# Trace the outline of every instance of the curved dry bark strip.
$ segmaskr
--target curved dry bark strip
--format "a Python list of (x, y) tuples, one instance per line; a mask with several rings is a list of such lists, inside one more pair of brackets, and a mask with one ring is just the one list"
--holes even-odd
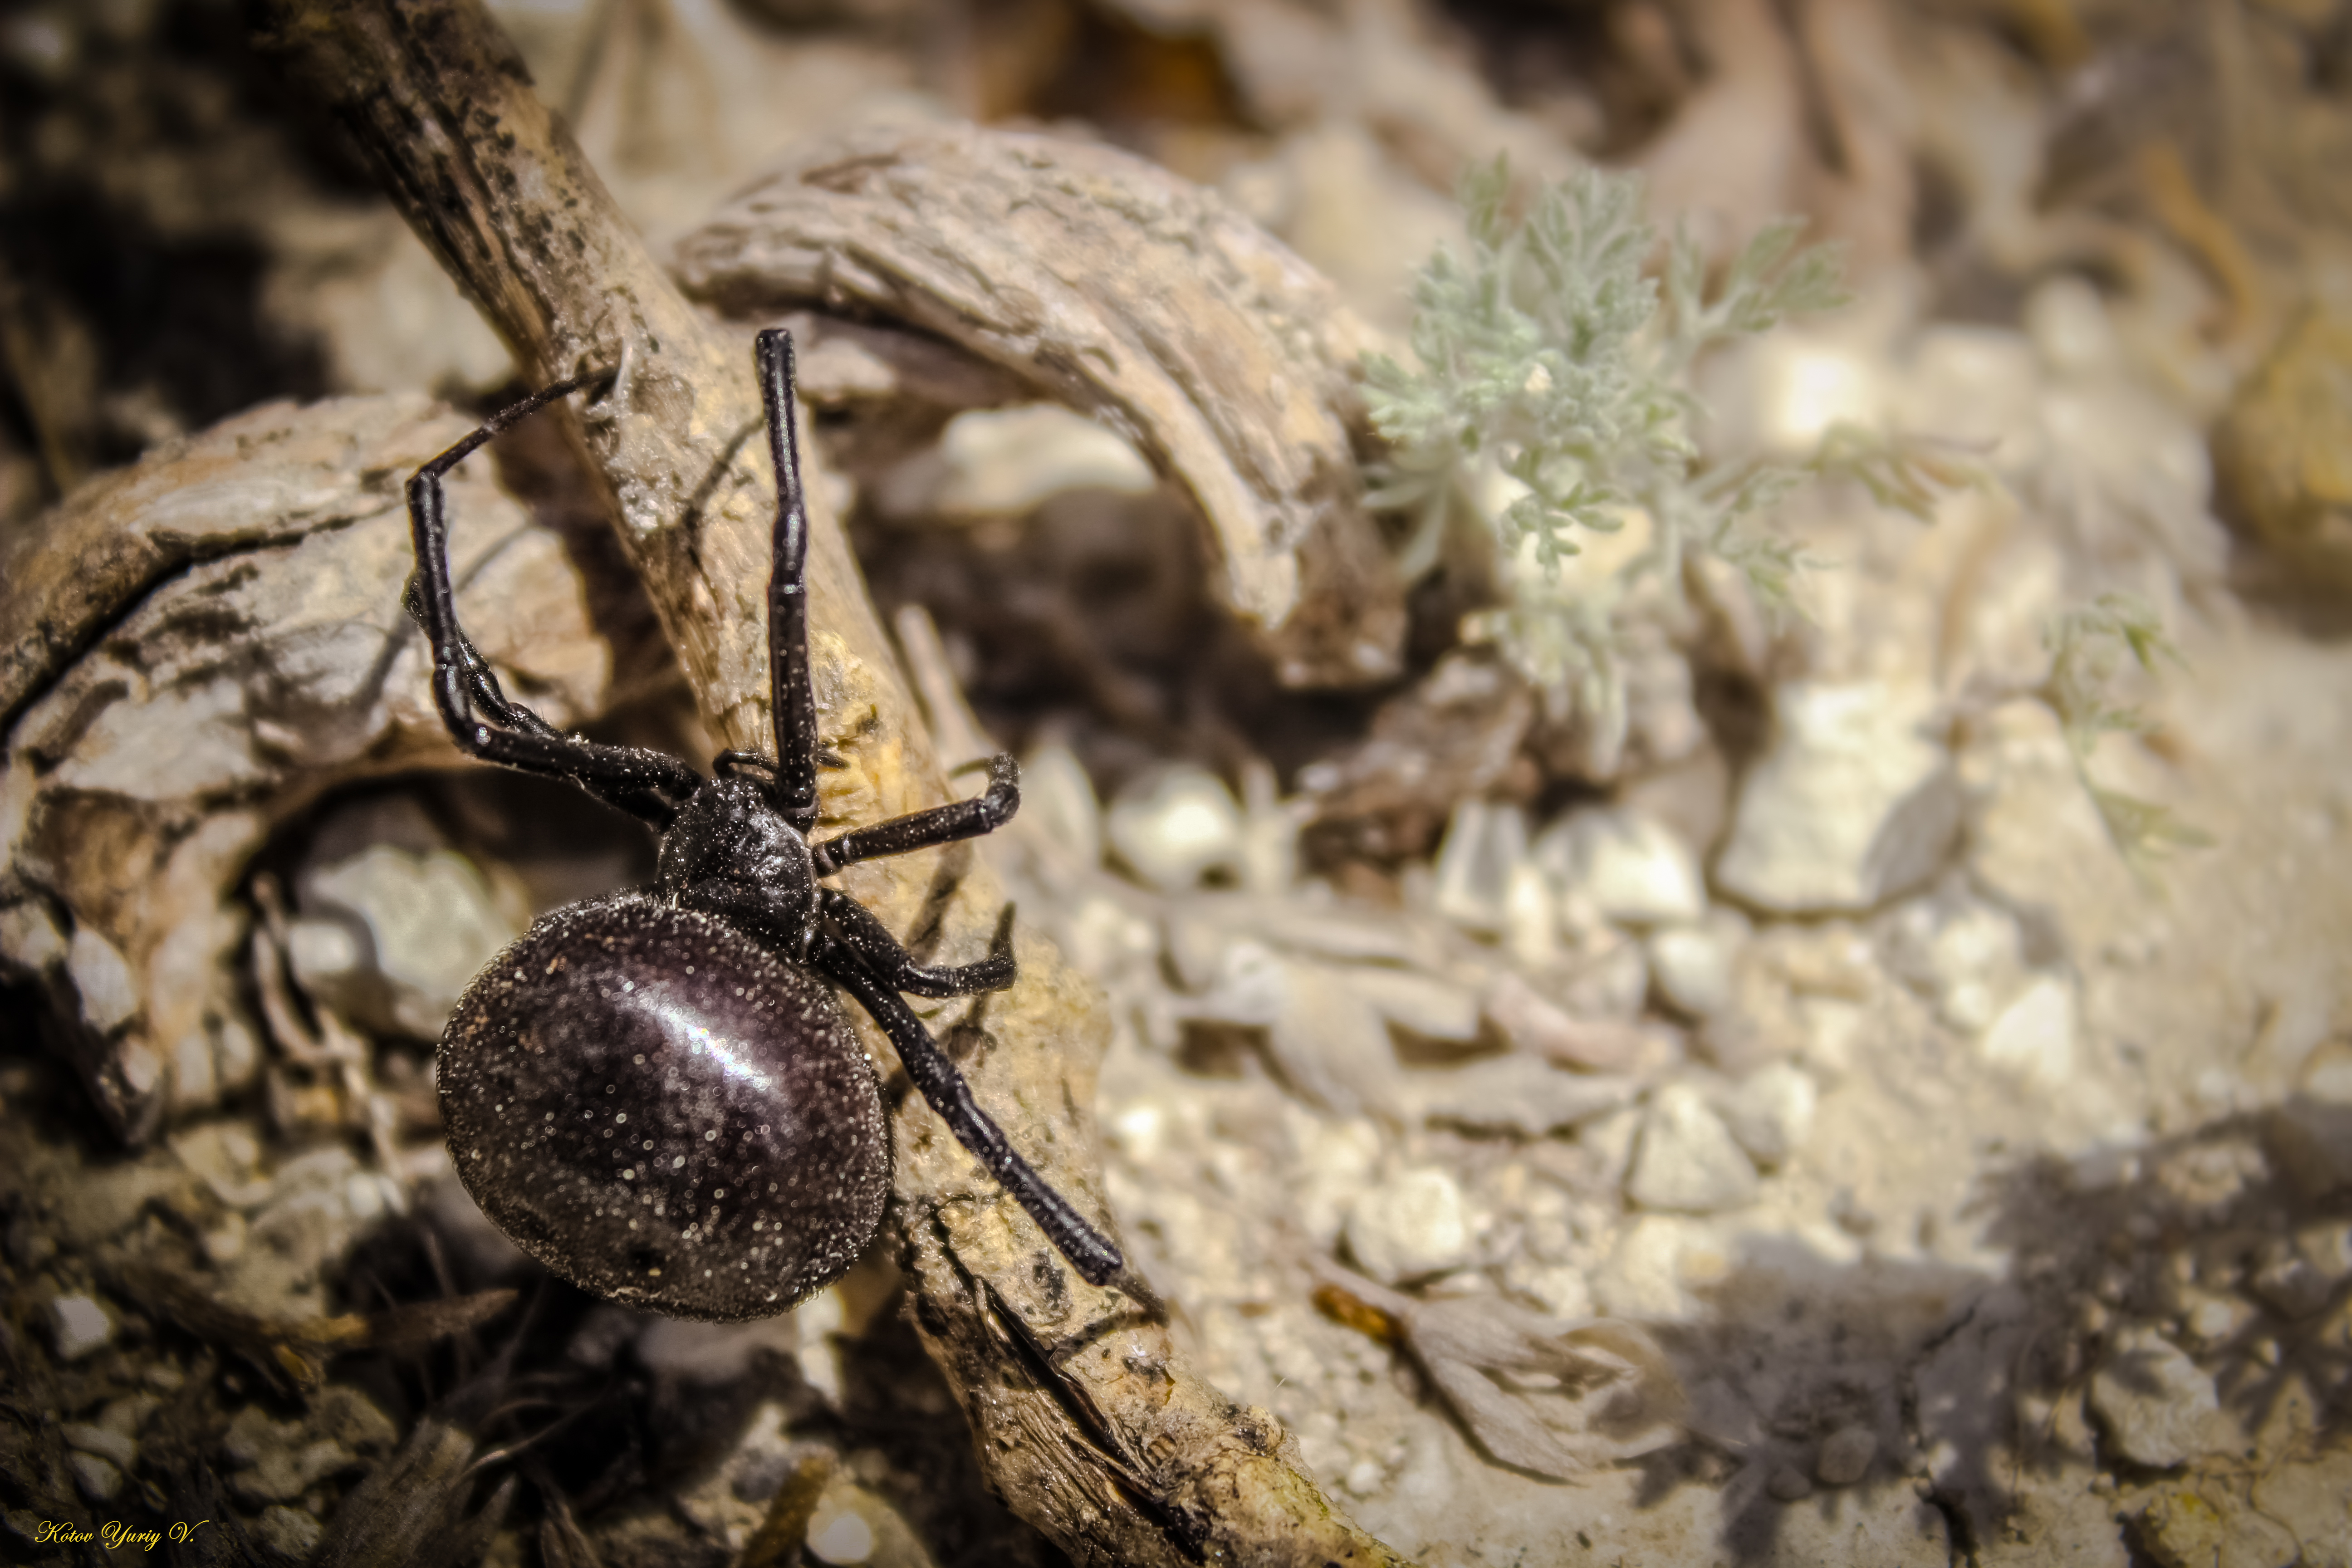
[[(538, 378), (617, 364), (614, 388), (580, 417), (583, 448), (614, 495), (621, 533), (722, 745), (758, 748), (769, 738), (763, 628), (772, 494), (747, 345), (700, 319), (647, 254), (571, 140), (534, 96), (519, 59), (475, 0), (261, 0), (271, 39), (295, 74), (341, 117), (403, 211)], [(1337, 1514), (1285, 1453), (1271, 1418), (1242, 1413), (1184, 1369), (1165, 1331), (1120, 1294), (1086, 1286), (916, 1098), (898, 1108), (894, 1217), (910, 1242), (919, 1316), (975, 1429), (982, 1463), (1013, 1506), (1084, 1563), (1391, 1563), (1397, 1558)], [(1101, 997), (1034, 937), (1022, 946), (1023, 982), (971, 1008), (955, 1036), (976, 1097), (1046, 1178), (1093, 1217), (1104, 1215), (1091, 1079), (1107, 1031)], [(822, 775), (827, 816), (865, 820), (935, 803), (948, 795), (831, 507), (832, 480), (811, 463), (813, 649), (821, 731), (847, 765)], [(898, 930), (922, 909), (935, 863), (927, 854), (853, 867), (849, 890)], [(945, 915), (945, 962), (982, 952), (1002, 896), (982, 871), (964, 878)], [(1078, 1348), (1027, 1384), (986, 1323), (1013, 1321), (1036, 1343)], [(1090, 1406), (1136, 1463), (1108, 1454), (1069, 1412)], [(1172, 1509), (1192, 1523), (1173, 1534), (1160, 1522)]]
[(688, 294), (741, 318), (808, 303), (930, 331), (1115, 427), (1192, 492), (1204, 521), (1223, 603), (1255, 630), (1284, 682), (1297, 686), (1361, 685), (1396, 673), (1405, 623), (1401, 579), (1361, 505), (1348, 419), (1361, 416), (1351, 380), (1362, 333), (1326, 280), (1215, 195), (1111, 147), (960, 124), (862, 129), (808, 146), (678, 244), (675, 269)]
[[(196, 1110), (252, 1071), (257, 1055), (232, 972), (247, 924), (233, 890), (269, 828), (324, 788), (369, 773), (456, 760), (429, 694), (425, 647), (399, 607), (413, 562), (401, 487), (412, 469), (465, 433), (470, 421), (416, 395), (264, 405), (82, 487), (17, 537), (39, 541), (0, 595), (0, 629), (21, 686), (0, 780), (0, 968), (46, 994), (47, 1024), (117, 1131), (135, 1142), (152, 1131), (166, 1109)], [(604, 710), (613, 661), (562, 542), (478, 472), (453, 486), (465, 605), (504, 678), (558, 722), (577, 723)]]

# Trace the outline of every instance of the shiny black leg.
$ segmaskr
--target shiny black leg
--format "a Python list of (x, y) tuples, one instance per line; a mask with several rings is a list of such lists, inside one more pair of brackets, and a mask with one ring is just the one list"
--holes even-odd
[(448, 553), (444, 478), (460, 461), (500, 432), (548, 404), (598, 378), (594, 374), (558, 384), (501, 411), (417, 471), (406, 489), (417, 571), (410, 584), (406, 605), (434, 648), (436, 705), (460, 749), (485, 761), (573, 780), (595, 795), (663, 829), (702, 781), (688, 764), (656, 752), (600, 744), (558, 731), (530, 710), (509, 700), (457, 622)]
[(854, 862), (895, 855), (982, 836), (995, 830), (1014, 816), (1019, 805), (1018, 770), (1014, 758), (1002, 753), (989, 763), (990, 784), (982, 795), (859, 828), (812, 846), (812, 857), (818, 877), (829, 876)]
[(809, 956), (814, 967), (854, 994), (891, 1039), (915, 1087), (959, 1140), (1035, 1221), (1052, 1244), (1092, 1284), (1104, 1287), (1121, 1278), (1126, 1267), (1122, 1254), (1031, 1167), (972, 1097), (968, 1084), (893, 988), (875, 978), (853, 950), (834, 937), (819, 936)]

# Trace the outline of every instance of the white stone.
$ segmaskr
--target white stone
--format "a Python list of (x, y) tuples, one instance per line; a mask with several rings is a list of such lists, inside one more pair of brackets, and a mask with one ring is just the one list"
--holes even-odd
[(1441, 917), (1466, 930), (1484, 934), (1499, 934), (1508, 927), (1510, 890), (1514, 870), (1528, 859), (1526, 814), (1515, 804), (1471, 800), (1457, 805), (1439, 849), (1432, 905)]
[(1638, 1217), (1620, 1237), (1605, 1265), (1591, 1280), (1593, 1298), (1602, 1314), (1650, 1322), (1687, 1321), (1701, 1314), (1706, 1307), (1697, 1294), (1727, 1277), (1734, 1262), (1720, 1236), (1709, 1223), (1680, 1215), (1646, 1215)]
[(445, 848), (422, 854), (380, 843), (340, 862), (311, 871), (306, 882), (313, 898), (350, 911), (365, 924), (373, 945), (374, 967), (390, 985), (389, 1016), (367, 1020), (420, 1038), (437, 1038), (457, 999), (478, 971), (519, 934), (479, 870), (465, 857)]
[(1360, 1194), (1349, 1210), (1345, 1237), (1358, 1265), (1370, 1277), (1392, 1284), (1462, 1267), (1471, 1260), (1471, 1238), (1465, 1198), (1452, 1174), (1433, 1166), (1406, 1168)]
[(1933, 710), (1932, 695), (1874, 683), (1791, 682), (1776, 689), (1774, 740), (1741, 784), (1732, 830), (1715, 873), (1717, 886), (1746, 903), (1781, 914), (1864, 912), (1929, 879), (1948, 857), (1961, 824), (1962, 798), (1947, 748), (1925, 733)]
[(1560, 891), (1582, 895), (1611, 921), (1643, 926), (1697, 920), (1706, 910), (1706, 898), (1696, 858), (1675, 833), (1645, 814), (1625, 809), (1591, 808), (1572, 812), (1538, 838), (1530, 852), (1532, 859), (1550, 876)]
[(1811, 1133), (1818, 1104), (1818, 1090), (1812, 1079), (1797, 1066), (1776, 1061), (1749, 1075), (1720, 1098), (1717, 1108), (1729, 1132), (1758, 1164), (1769, 1169), (1787, 1163)]
[(1649, 934), (1645, 946), (1650, 974), (1660, 994), (1668, 1005), (1690, 1018), (1705, 1018), (1723, 1011), (1733, 1001), (1736, 963), (1745, 936), (1744, 923), (1729, 910), (1715, 910), (1701, 923), (1662, 926)]
[(1650, 1106), (1626, 1187), (1627, 1197), (1643, 1208), (1705, 1214), (1738, 1207), (1754, 1199), (1759, 1184), (1756, 1168), (1697, 1087), (1686, 1084), (1670, 1084), (1659, 1091)]
[(70, 1422), (60, 1425), (59, 1434), (72, 1449), (106, 1459), (125, 1472), (133, 1469), (136, 1461), (137, 1446), (134, 1438), (128, 1434), (97, 1424), (83, 1422)]
[(936, 445), (900, 462), (885, 473), (872, 488), (873, 501), (888, 517), (971, 520), (1024, 515), (1055, 495), (1076, 489), (1103, 489), (1124, 494), (1147, 493), (1156, 483), (1148, 463), (1118, 436), (1065, 405), (1037, 404), (1005, 409), (970, 410), (950, 420)]
[(109, 1343), (116, 1329), (110, 1313), (94, 1299), (85, 1294), (68, 1294), (55, 1299), (51, 1304), (51, 1338), (54, 1350), (60, 1360), (74, 1361)]
[(81, 1452), (70, 1452), (67, 1457), (69, 1468), (74, 1477), (77, 1488), (87, 1500), (93, 1502), (103, 1502), (114, 1496), (123, 1483), (122, 1472), (108, 1459)]
[(74, 982), (85, 1019), (101, 1032), (110, 1032), (137, 1014), (143, 1003), (128, 965), (119, 951), (93, 928), (77, 927), (67, 946), (67, 968)]
[(1195, 765), (1177, 763), (1152, 771), (1124, 787), (1107, 815), (1108, 837), (1119, 858), (1148, 884), (1170, 892), (1193, 888), (1212, 868), (1234, 868), (1243, 846), (1244, 824), (1240, 807), (1223, 780)]
[(1943, 1022), (1969, 1035), (1983, 1030), (2024, 984), (2023, 937), (2017, 920), (2004, 910), (1970, 895), (1948, 891), (1902, 905), (1883, 928), (1882, 945), (1888, 967), (1935, 1002)]
[(2174, 1344), (2150, 1330), (2134, 1329), (2119, 1334), (2091, 1383), (2089, 1404), (2104, 1423), (2118, 1454), (2130, 1462), (2154, 1468), (2171, 1468), (2242, 1446), (2244, 1437), (2233, 1421), (2221, 1410), (2213, 1381)]
[(2059, 977), (2046, 976), (2032, 983), (1992, 1021), (1979, 1042), (1979, 1055), (1990, 1066), (2015, 1074), (2035, 1088), (2053, 1089), (2065, 1085), (2074, 1074), (2075, 1008), (2072, 986)]

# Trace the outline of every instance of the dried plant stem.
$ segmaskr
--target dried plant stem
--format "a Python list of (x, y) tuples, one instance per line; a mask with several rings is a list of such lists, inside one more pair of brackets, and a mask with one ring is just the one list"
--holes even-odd
[[(474, 0), (261, 0), (265, 36), (297, 77), (342, 120), (406, 216), (538, 380), (618, 364), (615, 385), (579, 426), (584, 453), (613, 495), (619, 530), (719, 739), (736, 748), (767, 742), (763, 609), (772, 496), (748, 353), (693, 310), (657, 267), (567, 133), (538, 100), (516, 53)], [(1083, 1563), (1394, 1563), (1400, 1559), (1345, 1521), (1292, 1461), (1273, 1416), (1238, 1407), (1185, 1370), (1165, 1331), (1120, 1294), (1087, 1287), (914, 1097), (910, 1096), (897, 1118), (896, 1217), (912, 1251), (919, 1325), (973, 1423), (981, 1461), (1009, 1503)], [(933, 756), (830, 506), (825, 476), (811, 472), (813, 647), (822, 729), (849, 767), (825, 776), (827, 812), (867, 820), (944, 799)], [(1034, 937), (1020, 947), (1024, 980), (975, 1021), (990, 1040), (965, 1058), (976, 1095), (1050, 1181), (1091, 1214), (1103, 1215), (1099, 1158), (1087, 1106), (1107, 1025), (1098, 995)], [(933, 868), (918, 857), (857, 867), (851, 891), (902, 928), (920, 903)], [(947, 922), (950, 942), (986, 939), (999, 897), (978, 869), (964, 879)]]

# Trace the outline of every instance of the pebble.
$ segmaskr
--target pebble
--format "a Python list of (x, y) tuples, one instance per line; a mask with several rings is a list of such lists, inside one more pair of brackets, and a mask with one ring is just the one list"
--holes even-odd
[(70, 1422), (60, 1425), (59, 1433), (69, 1447), (77, 1451), (104, 1458), (125, 1472), (135, 1468), (137, 1449), (135, 1439), (126, 1433), (91, 1423)]
[(2236, 1425), (2220, 1408), (2213, 1381), (2177, 1347), (2152, 1331), (2136, 1328), (2118, 1334), (2106, 1359), (2092, 1378), (2089, 1405), (2104, 1423), (2118, 1454), (2130, 1462), (2153, 1468), (2173, 1468), (2198, 1458), (2231, 1450), (2243, 1441)]
[(1131, 495), (1148, 494), (1158, 483), (1150, 467), (1133, 447), (1108, 428), (1061, 404), (1038, 404), (999, 410), (967, 410), (950, 420), (938, 443), (935, 464), (919, 458), (892, 478), (890, 502), (901, 513), (926, 511), (950, 517), (1020, 516), (1053, 495), (1082, 488)]
[(1730, 835), (1715, 870), (1719, 888), (1754, 908), (1789, 915), (1866, 911), (1925, 881), (1944, 863), (1960, 828), (1963, 800), (1948, 752), (1926, 733), (1935, 708), (1932, 696), (1876, 683), (1790, 682), (1774, 691), (1774, 739), (1741, 785)]
[(2002, 1004), (2014, 997), (2024, 978), (2023, 937), (2017, 919), (1996, 906), (1964, 893), (1918, 899), (1895, 910), (1881, 933), (1881, 948), (1888, 968), (1934, 1001), (1945, 1024), (1972, 1035), (1991, 1025)]
[(76, 1450), (67, 1456), (69, 1468), (74, 1477), (77, 1488), (87, 1500), (92, 1502), (105, 1502), (120, 1489), (123, 1480), (122, 1471), (107, 1459)]
[(1673, 1083), (1659, 1090), (1649, 1109), (1625, 1189), (1628, 1197), (1643, 1208), (1706, 1214), (1739, 1207), (1755, 1198), (1759, 1184), (1756, 1167), (1696, 1086)]
[(1504, 933), (1510, 924), (1510, 894), (1513, 872), (1528, 858), (1526, 815), (1517, 805), (1467, 799), (1456, 805), (1438, 852), (1432, 904), (1441, 917), (1465, 930), (1486, 936)]
[(2057, 1089), (2074, 1077), (2075, 1052), (2075, 1008), (2072, 986), (2060, 977), (2045, 976), (2033, 982), (1992, 1020), (1979, 1042), (1979, 1053), (1986, 1064), (2014, 1074), (2037, 1089)]
[(2316, 567), (2340, 584), (2352, 581), (2352, 468), (2344, 456), (2352, 440), (2352, 411), (2347, 411), (2342, 387), (2352, 360), (2352, 318), (2336, 310), (2308, 310), (2284, 333), (2268, 363), (2244, 380), (2211, 436), (2219, 487), (2231, 502), (2231, 519), (2306, 568)]
[(364, 1027), (426, 1039), (438, 1038), (459, 994), (485, 964), (520, 932), (500, 910), (488, 883), (470, 860), (450, 849), (418, 852), (378, 843), (348, 858), (313, 869), (303, 879), (308, 898), (347, 912), (365, 924), (373, 947), (373, 973), (383, 981), (380, 993), (352, 983), (352, 976), (297, 975)]
[(1459, 1184), (1450, 1173), (1434, 1166), (1406, 1169), (1360, 1193), (1347, 1215), (1345, 1238), (1358, 1266), (1370, 1277), (1391, 1285), (1463, 1267), (1471, 1260), (1471, 1238), (1466, 1201)]
[(1572, 812), (1540, 836), (1530, 850), (1531, 860), (1549, 875), (1559, 891), (1582, 895), (1609, 920), (1639, 926), (1696, 921), (1706, 910), (1706, 898), (1696, 861), (1689, 847), (1670, 829), (1643, 813), (1618, 808), (1591, 808)]
[(1875, 1432), (1867, 1426), (1853, 1424), (1838, 1428), (1822, 1441), (1814, 1468), (1814, 1477), (1824, 1486), (1836, 1488), (1853, 1485), (1867, 1473), (1879, 1447)]
[(1229, 788), (1216, 775), (1192, 764), (1175, 763), (1143, 773), (1121, 790), (1107, 814), (1107, 836), (1121, 860), (1147, 884), (1167, 892), (1192, 889), (1211, 868), (1234, 868), (1243, 847), (1244, 824), (1241, 809)]
[(78, 1293), (57, 1297), (50, 1305), (51, 1344), (61, 1361), (75, 1361), (110, 1342), (116, 1328), (110, 1312), (91, 1296)]
[(1751, 1074), (1718, 1099), (1717, 1109), (1733, 1138), (1758, 1164), (1769, 1169), (1786, 1164), (1811, 1133), (1818, 1104), (1818, 1091), (1812, 1079), (1797, 1066), (1782, 1062), (1770, 1064)]
[(1795, 1502), (1811, 1496), (1814, 1489), (1811, 1480), (1795, 1467), (1783, 1466), (1775, 1469), (1767, 1481), (1767, 1491), (1774, 1500), (1784, 1502)]
[(1661, 998), (1675, 1011), (1691, 1019), (1705, 1019), (1724, 1011), (1734, 998), (1736, 963), (1746, 934), (1744, 922), (1732, 910), (1711, 910), (1704, 922), (1662, 926), (1651, 932), (1645, 944), (1650, 976)]

